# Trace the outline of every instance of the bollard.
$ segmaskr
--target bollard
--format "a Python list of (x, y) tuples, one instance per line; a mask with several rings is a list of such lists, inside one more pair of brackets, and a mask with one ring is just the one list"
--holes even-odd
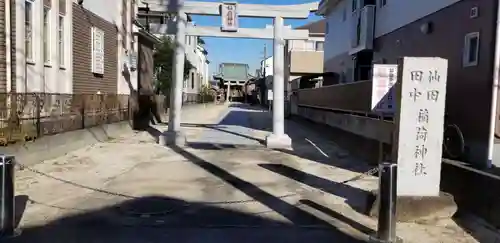
[(0, 155), (0, 171), (1, 175), (0, 182), (1, 182), (0, 187), (0, 237), (9, 237), (15, 235), (15, 207), (14, 178), (14, 174), (15, 160), (14, 156)]
[(378, 198), (379, 196), (378, 221), (378, 227), (376, 236), (370, 237), (372, 242), (391, 243), (402, 242), (402, 240), (396, 236), (396, 212), (397, 190), (397, 164), (385, 162), (379, 165), (379, 191)]

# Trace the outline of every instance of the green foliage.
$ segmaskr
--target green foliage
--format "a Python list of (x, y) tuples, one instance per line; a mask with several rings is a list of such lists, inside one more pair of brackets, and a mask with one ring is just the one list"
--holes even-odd
[(212, 90), (209, 86), (205, 85), (202, 85), (200, 89), (200, 94), (209, 94), (213, 91)]
[(203, 38), (202, 40), (202, 38), (198, 36), (197, 39), (198, 39), (198, 43), (201, 45), (205, 45), (205, 42)]
[(205, 103), (206, 102), (210, 102), (214, 101), (216, 96), (216, 92), (209, 86), (205, 85), (202, 85), (200, 91), (199, 95), (200, 93), (201, 102)]
[[(154, 58), (154, 64), (156, 79), (156, 88), (157, 92), (168, 96), (171, 85), (173, 79), (172, 72), (174, 67), (173, 62), (174, 48), (174, 44), (172, 40), (167, 37), (163, 37), (161, 42), (156, 47)], [(184, 80), (189, 76), (189, 71), (193, 66), (187, 59), (185, 59), (184, 68)]]

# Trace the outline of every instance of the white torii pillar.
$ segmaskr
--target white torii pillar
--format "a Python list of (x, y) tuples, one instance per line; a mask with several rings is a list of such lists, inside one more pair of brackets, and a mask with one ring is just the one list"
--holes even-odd
[(291, 138), (285, 133), (284, 108), (284, 45), (284, 40), (283, 36), (284, 22), (282, 17), (279, 16), (274, 18), (274, 37), (273, 44), (274, 48), (273, 59), (273, 100), (272, 104), (273, 108), (272, 110), (273, 116), (272, 118), (273, 122), (273, 133), (266, 137), (266, 146), (269, 148), (289, 148), (292, 144)]
[(185, 46), (186, 33), (185, 33), (187, 22), (187, 15), (181, 10), (183, 2), (183, 0), (178, 0), (176, 15), (176, 34), (174, 40), (175, 49), (174, 50), (173, 60), (174, 66), (172, 78), (173, 80), (170, 93), (170, 99), (169, 116), (168, 131), (160, 137), (160, 143), (167, 145), (172, 145), (183, 146), (186, 142), (186, 138), (181, 132), (181, 115), (183, 92), (182, 93), (184, 78)]

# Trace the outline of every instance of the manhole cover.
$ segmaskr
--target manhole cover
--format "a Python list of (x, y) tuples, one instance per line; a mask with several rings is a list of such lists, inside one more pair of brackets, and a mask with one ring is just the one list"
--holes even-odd
[(183, 210), (187, 207), (187, 204), (178, 200), (159, 197), (148, 197), (144, 198), (140, 198), (129, 201), (122, 204), (118, 206), (118, 210), (123, 214), (130, 216), (134, 216), (144, 218), (162, 216)]

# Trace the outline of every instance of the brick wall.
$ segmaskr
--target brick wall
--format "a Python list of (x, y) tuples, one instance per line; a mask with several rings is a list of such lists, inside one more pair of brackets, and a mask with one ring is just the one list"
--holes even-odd
[[(11, 89), (14, 93), (16, 89), (16, 82), (13, 80), (16, 80), (16, 64), (15, 66), (16, 60), (16, 56), (15, 54), (17, 50), (16, 37), (15, 39), (16, 34), (16, 30), (15, 25), (11, 25), (11, 54), (12, 52), (11, 59), (11, 76), (12, 78)], [(11, 0), (11, 20), (11, 24), (16, 22), (16, 8), (14, 7), (16, 3), (16, 0)]]
[[(95, 14), (73, 3), (73, 93), (95, 93), (99, 91), (102, 93), (117, 93), (117, 67), (118, 63), (117, 56), (117, 30), (113, 24), (108, 22)], [(91, 28), (94, 26), (104, 31), (104, 63), (104, 75), (96, 75), (91, 72)]]
[(5, 48), (6, 43), (5, 39), (6, 37), (4, 29), (5, 27), (5, 0), (0, 0), (0, 93), (6, 92), (6, 52), (4, 46)]
[[(0, 93), (7, 91), (6, 62), (6, 48), (5, 50), (6, 42), (6, 34), (4, 30), (5, 26), (5, 15), (6, 11), (5, 6), (5, 2), (10, 0), (0, 0), (0, 48), (0, 65)], [(11, 49), (12, 53), (16, 53), (16, 44), (15, 37), (16, 33), (15, 26), (11, 23), (15, 23), (16, 16), (15, 5), (15, 0), (11, 0), (11, 16), (10, 20), (11, 24)], [(16, 55), (11, 55), (11, 65), (12, 69), (11, 70), (12, 80), (15, 80), (16, 75), (15, 64), (16, 59)], [(15, 82), (12, 82), (11, 87), (13, 92), (15, 90)]]

